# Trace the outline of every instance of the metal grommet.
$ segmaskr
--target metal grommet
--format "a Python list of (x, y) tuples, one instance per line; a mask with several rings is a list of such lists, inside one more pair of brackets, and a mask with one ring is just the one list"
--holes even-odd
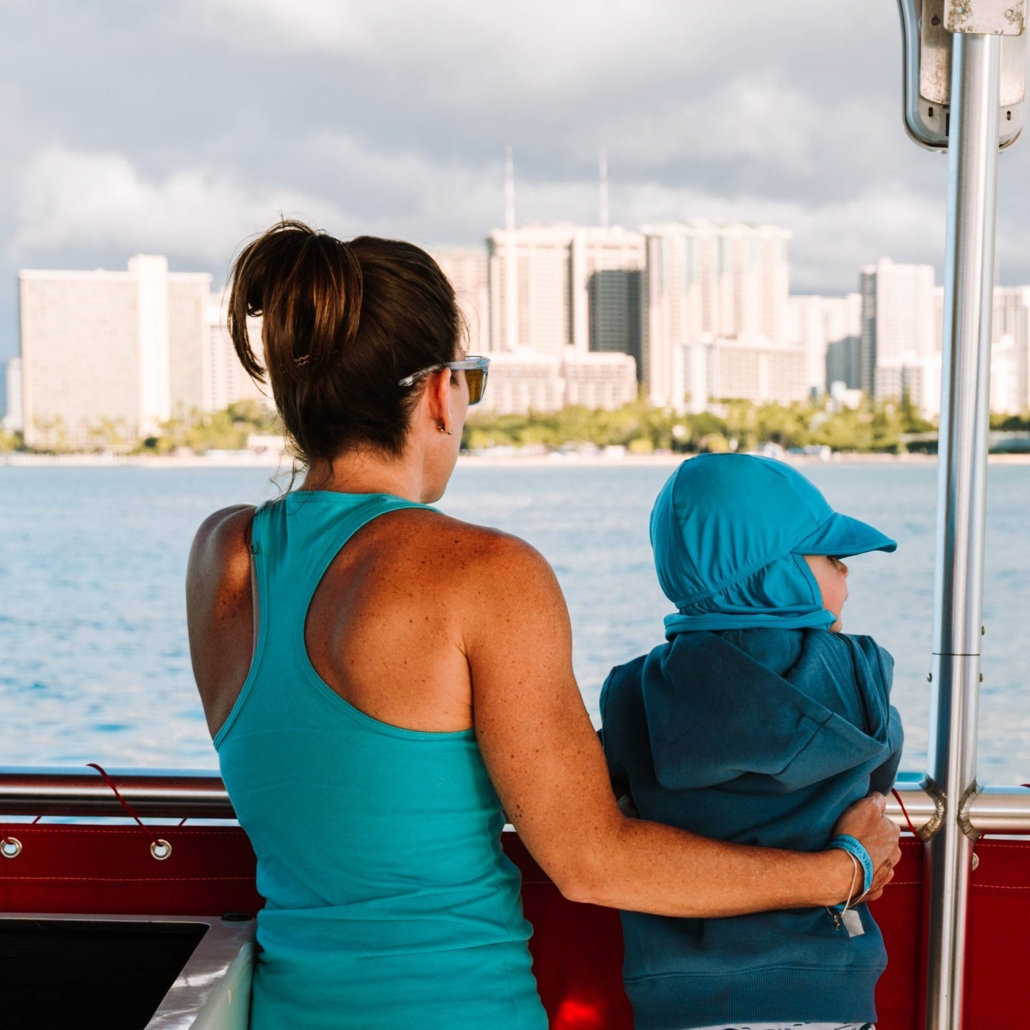
[(971, 864), (971, 870), (975, 871), (978, 869), (980, 861), (979, 856), (975, 851), (972, 855)]
[(150, 844), (150, 852), (154, 860), (163, 861), (170, 857), (172, 851), (172, 847), (170, 843), (163, 839), (159, 839)]
[(22, 844), (17, 838), (11, 837), (0, 839), (0, 856), (9, 859), (13, 859), (18, 857), (22, 851)]

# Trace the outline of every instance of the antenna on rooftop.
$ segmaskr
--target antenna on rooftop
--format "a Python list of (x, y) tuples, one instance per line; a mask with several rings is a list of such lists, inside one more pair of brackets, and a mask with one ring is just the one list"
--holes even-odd
[(505, 252), (506, 334), (506, 350), (511, 351), (518, 349), (518, 291), (517, 244), (515, 212), (513, 149), (510, 144), (506, 146), (505, 167), (505, 225), (506, 231)]
[(608, 179), (608, 163), (606, 150), (601, 149), (599, 157), (599, 184), (600, 224), (602, 228), (608, 228), (609, 222)]

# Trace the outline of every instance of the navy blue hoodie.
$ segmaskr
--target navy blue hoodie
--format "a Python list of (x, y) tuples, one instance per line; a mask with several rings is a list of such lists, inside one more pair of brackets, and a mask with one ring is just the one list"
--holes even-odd
[[(805, 851), (825, 849), (842, 810), (874, 789), (886, 794), (893, 785), (902, 747), (901, 719), (889, 703), (893, 661), (871, 638), (811, 629), (753, 629), (684, 633), (609, 674), (601, 695), (602, 739), (615, 787), (629, 796), (642, 817), (725, 841)], [(865, 934), (852, 936), (822, 907), (717, 919), (681, 919), (630, 912), (622, 913), (625, 944), (624, 977), (638, 1030), (672, 1030), (737, 1021), (875, 1021), (874, 988), (887, 962), (882, 938), (865, 905), (858, 907)]]

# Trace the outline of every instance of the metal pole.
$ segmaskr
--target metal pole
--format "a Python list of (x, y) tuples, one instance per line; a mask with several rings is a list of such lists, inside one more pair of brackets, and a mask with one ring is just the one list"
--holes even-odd
[[(39, 767), (0, 767), (0, 816), (126, 816), (125, 811), (109, 786), (95, 770)], [(234, 819), (235, 813), (220, 776), (214, 771), (125, 769), (108, 769), (121, 795), (140, 817)]]
[(944, 823), (929, 848), (930, 900), (926, 1027), (930, 1030), (960, 1030), (968, 888), (973, 842), (963, 830), (963, 812), (970, 793), (976, 790), (976, 753), (980, 665), (991, 332), (994, 266), (1001, 36), (957, 33), (953, 36), (948, 214), (940, 436), (933, 683), (929, 767), (932, 780), (948, 799)]

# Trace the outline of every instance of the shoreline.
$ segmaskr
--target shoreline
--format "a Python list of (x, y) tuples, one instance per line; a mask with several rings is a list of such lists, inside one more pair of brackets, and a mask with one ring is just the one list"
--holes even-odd
[[(219, 469), (232, 468), (276, 469), (284, 473), (292, 472), (292, 461), (286, 456), (276, 456), (243, 452), (238, 455), (223, 452), (215, 456), (150, 456), (74, 454), (60, 455), (13, 453), (0, 455), (0, 468), (145, 468), (155, 470), (201, 468)], [(546, 455), (459, 455), (457, 468), (526, 468), (541, 469), (645, 467), (674, 467), (686, 459), (678, 454), (624, 455), (613, 457), (597, 454), (567, 453), (554, 452)], [(877, 464), (932, 465), (937, 463), (937, 455), (917, 454), (873, 454), (840, 452), (826, 459), (815, 456), (785, 454), (776, 457), (791, 464), (806, 465), (864, 465)], [(988, 463), (1002, 465), (1030, 465), (1030, 453), (1022, 454), (989, 454)]]

